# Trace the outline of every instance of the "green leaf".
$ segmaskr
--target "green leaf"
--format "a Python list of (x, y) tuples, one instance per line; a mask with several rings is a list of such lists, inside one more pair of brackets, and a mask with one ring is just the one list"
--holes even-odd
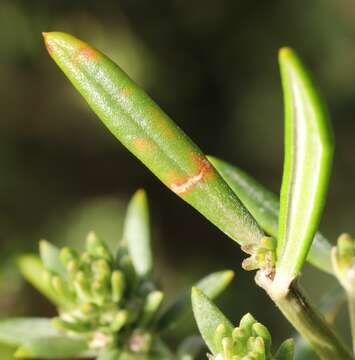
[(52, 336), (59, 336), (59, 331), (52, 327), (50, 319), (44, 318), (15, 318), (11, 319), (0, 320), (0, 342), (10, 345), (21, 345), (25, 341), (32, 340), (39, 337)]
[(153, 261), (151, 247), (151, 239), (149, 219), (149, 211), (147, 197), (144, 190), (138, 190), (134, 195), (129, 203), (124, 225), (123, 240), (127, 242), (128, 250), (132, 260), (136, 273), (140, 276), (144, 277), (150, 275), (153, 269)]
[(296, 54), (291, 49), (285, 48), (280, 51), (279, 57), (285, 104), (285, 156), (283, 177), (280, 202), (280, 215), (278, 245), (278, 259), (274, 284), (274, 289), (280, 289), (284, 291), (298, 274), (305, 260), (313, 238), (318, 227), (327, 192), (333, 154), (333, 141), (330, 126), (325, 108), (307, 72)]
[(54, 304), (58, 306), (66, 306), (67, 304), (64, 298), (58, 297), (51, 286), (48, 271), (45, 269), (41, 260), (38, 256), (34, 255), (22, 255), (17, 260), (17, 264), (21, 273), (28, 282), (30, 283), (48, 299)]
[[(259, 224), (266, 232), (275, 238), (279, 237), (278, 236), (279, 200), (277, 196), (266, 188), (245, 172), (239, 168), (212, 156), (208, 156), (209, 160), (232, 189)], [(331, 261), (331, 250), (332, 246), (326, 238), (321, 233), (317, 232), (313, 240), (312, 245), (308, 254), (307, 259), (312, 265), (327, 273), (333, 273)]]
[[(159, 318), (157, 327), (161, 330), (171, 330), (180, 319), (191, 314), (191, 291), (190, 288), (184, 291), (171, 306), (164, 311)], [(213, 299), (219, 296), (226, 288), (230, 283), (234, 277), (234, 272), (230, 270), (221, 271), (210, 274), (199, 281), (194, 286), (204, 292), (209, 298)]]
[(59, 255), (60, 251), (56, 246), (45, 240), (40, 240), (39, 244), (40, 256), (43, 264), (46, 269), (64, 277), (67, 275), (66, 270), (61, 261)]
[(51, 325), (51, 319), (45, 318), (16, 318), (12, 319), (0, 320), (0, 342), (13, 346), (19, 346), (14, 357), (27, 358), (56, 358), (74, 356), (80, 357), (89, 356), (87, 349), (86, 341), (78, 338), (75, 339), (66, 337)]
[(224, 325), (224, 333), (226, 337), (231, 336), (233, 330), (233, 326), (227, 318), (223, 314), (202, 291), (196, 288), (193, 288), (191, 297), (194, 316), (201, 334), (212, 354), (216, 355), (222, 351), (220, 342), (215, 341), (216, 337), (216, 330), (219, 326)]
[(284, 341), (280, 346), (275, 356), (275, 360), (293, 360), (294, 358), (295, 347), (295, 343), (293, 339), (292, 338)]
[(140, 88), (114, 63), (104, 55), (87, 44), (67, 34), (55, 32), (44, 34), (45, 42), (50, 55), (85, 99), (97, 115), (119, 141), (140, 160), (170, 189), (195, 208), (225, 233), (242, 245), (257, 245), (264, 234), (236, 196), (211, 165), (202, 152), (191, 140), (154, 102), (144, 91)]
[(25, 341), (18, 349), (15, 354), (15, 357), (20, 358), (30, 358), (39, 359), (37, 358), (53, 359), (75, 357), (89, 357), (93, 356), (93, 353), (87, 349), (86, 341), (78, 339), (71, 338), (63, 336), (53, 337), (48, 337), (44, 336), (44, 337), (34, 339), (29, 341)]

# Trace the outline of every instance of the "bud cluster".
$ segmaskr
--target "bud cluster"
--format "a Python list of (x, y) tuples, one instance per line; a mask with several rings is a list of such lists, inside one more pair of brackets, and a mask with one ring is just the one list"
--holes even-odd
[(277, 243), (274, 238), (265, 236), (261, 240), (259, 246), (246, 247), (242, 247), (243, 250), (251, 255), (250, 257), (245, 259), (242, 264), (243, 268), (248, 271), (253, 270), (259, 269), (263, 269), (267, 271), (271, 271), (274, 268), (276, 260), (276, 249)]
[(350, 236), (350, 235), (345, 233), (338, 238), (337, 245), (333, 248), (332, 253), (332, 260), (334, 271), (339, 281), (347, 292), (353, 296), (355, 296), (355, 239)]
[(164, 294), (157, 289), (151, 280), (143, 278), (137, 276), (126, 248), (122, 246), (115, 257), (104, 243), (92, 232), (87, 236), (86, 249), (81, 255), (73, 249), (66, 247), (60, 250), (59, 259), (64, 270), (59, 274), (49, 270), (45, 272), (46, 280), (64, 305), (59, 310), (59, 316), (53, 319), (53, 325), (70, 336), (81, 336), (86, 338), (91, 349), (99, 350), (112, 347), (125, 349), (135, 353), (143, 353), (148, 352), (152, 341), (150, 327), (161, 304)]
[[(252, 315), (248, 313), (240, 321), (239, 326), (233, 329), (232, 333), (229, 332), (223, 324), (220, 324), (215, 331), (214, 338), (216, 348), (222, 349), (217, 355), (209, 355), (209, 360), (263, 360), (276, 359), (271, 354), (271, 345), (272, 341), (270, 333), (266, 327), (260, 323), (256, 321)], [(293, 344), (287, 339), (280, 348), (283, 347), (286, 342), (291, 351), (288, 352), (289, 357), (284, 357), (284, 359), (293, 359)], [(284, 356), (286, 352), (282, 350)]]

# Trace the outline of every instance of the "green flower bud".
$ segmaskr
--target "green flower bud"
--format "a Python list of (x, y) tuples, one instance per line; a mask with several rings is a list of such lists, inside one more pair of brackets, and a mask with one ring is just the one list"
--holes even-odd
[(163, 293), (160, 291), (154, 291), (150, 293), (149, 293), (146, 299), (145, 305), (144, 305), (142, 317), (140, 323), (140, 327), (145, 327), (149, 325), (152, 321), (154, 317), (159, 309), (164, 297)]
[(111, 279), (112, 300), (112, 301), (118, 303), (121, 299), (122, 298), (125, 286), (125, 282), (123, 272), (119, 271), (120, 270), (116, 270), (112, 272)]
[(98, 238), (95, 232), (91, 231), (87, 236), (86, 243), (86, 247), (87, 251), (90, 255), (94, 257), (106, 259), (108, 261), (112, 261), (112, 257), (110, 252), (108, 248), (105, 243)]

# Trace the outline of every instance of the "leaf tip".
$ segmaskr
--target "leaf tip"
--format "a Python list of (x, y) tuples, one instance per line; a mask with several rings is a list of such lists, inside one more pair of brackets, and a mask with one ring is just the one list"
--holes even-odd
[(25, 349), (21, 348), (20, 348), (14, 353), (14, 357), (17, 358), (21, 359), (22, 358), (26, 358), (30, 355)]
[(286, 47), (281, 47), (279, 50), (279, 58), (281, 59), (285, 58), (289, 58), (290, 57), (295, 55), (293, 54), (295, 54), (293, 49), (289, 47), (285, 46)]
[(146, 201), (147, 197), (147, 193), (146, 192), (143, 188), (139, 188), (134, 194), (133, 197), (138, 200), (141, 201)]
[(224, 275), (225, 281), (229, 283), (230, 282), (234, 279), (235, 275), (235, 272), (232, 270), (226, 270), (224, 273)]

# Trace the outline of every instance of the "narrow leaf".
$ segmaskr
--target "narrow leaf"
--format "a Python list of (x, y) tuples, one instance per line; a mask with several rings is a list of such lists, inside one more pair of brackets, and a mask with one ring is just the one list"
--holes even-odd
[(45, 240), (41, 240), (39, 243), (40, 256), (43, 264), (46, 269), (65, 277), (66, 275), (66, 270), (61, 261), (59, 255), (60, 251), (56, 246)]
[(132, 260), (135, 270), (138, 275), (143, 277), (148, 275), (152, 272), (153, 266), (153, 262), (151, 248), (151, 239), (149, 219), (149, 211), (146, 193), (142, 190), (138, 190), (134, 195), (129, 203), (124, 225), (123, 240), (127, 242), (128, 250)]
[(60, 336), (59, 331), (52, 327), (50, 319), (44, 318), (14, 318), (10, 319), (0, 320), (0, 342), (10, 345), (21, 345), (26, 341), (34, 339), (40, 337), (49, 336)]
[[(174, 303), (163, 312), (158, 320), (158, 328), (161, 330), (171, 330), (180, 319), (191, 314), (191, 292), (190, 288), (183, 291), (183, 292)], [(196, 283), (194, 286), (204, 292), (209, 298), (213, 299), (219, 296), (226, 288), (230, 283), (234, 277), (234, 272), (229, 270), (225, 271), (221, 271), (213, 273), (205, 277)]]
[(24, 342), (15, 353), (15, 357), (20, 358), (27, 358), (36, 359), (40, 358), (53, 359), (75, 357), (88, 357), (93, 355), (92, 352), (87, 349), (86, 341), (78, 339), (66, 337), (67, 336), (49, 337), (43, 336), (45, 337), (38, 338)]
[[(236, 166), (231, 165), (226, 162), (212, 156), (208, 156), (209, 160), (236, 194), (258, 223), (267, 233), (276, 238), (278, 237), (279, 200), (277, 196), (262, 185), (249, 175)], [(331, 250), (332, 246), (326, 238), (321, 233), (317, 232), (314, 237), (307, 259), (312, 265), (327, 273), (333, 273), (331, 262)]]
[(199, 148), (188, 137), (154, 102), (145, 92), (141, 89), (115, 64), (103, 54), (81, 41), (67, 34), (55, 32), (44, 34), (45, 42), (50, 55), (85, 99), (97, 115), (119, 141), (151, 170), (165, 185), (195, 208), (214, 224), (233, 239), (243, 245), (258, 244), (263, 235), (262, 231), (236, 196), (215, 170)]
[(294, 359), (295, 345), (295, 341), (292, 339), (287, 339), (281, 344), (275, 356), (275, 360), (292, 360)]
[(21, 273), (28, 282), (32, 285), (39, 291), (49, 300), (54, 304), (58, 306), (64, 306), (67, 304), (63, 298), (57, 296), (52, 287), (48, 275), (48, 271), (45, 269), (41, 260), (38, 256), (34, 255), (22, 255), (17, 260), (17, 264)]
[(194, 316), (201, 334), (212, 354), (216, 355), (222, 351), (220, 342), (215, 342), (216, 336), (215, 337), (217, 326), (223, 325), (226, 336), (231, 336), (233, 329), (233, 325), (229, 321), (223, 314), (202, 291), (196, 288), (192, 288), (192, 304)]
[(278, 259), (274, 288), (286, 289), (293, 278), (297, 276), (305, 260), (313, 238), (318, 227), (326, 196), (333, 154), (333, 141), (328, 117), (323, 104), (308, 74), (296, 54), (291, 49), (285, 48), (280, 51), (279, 57), (285, 104), (285, 155), (283, 179), (281, 189), (279, 235), (278, 240)]

